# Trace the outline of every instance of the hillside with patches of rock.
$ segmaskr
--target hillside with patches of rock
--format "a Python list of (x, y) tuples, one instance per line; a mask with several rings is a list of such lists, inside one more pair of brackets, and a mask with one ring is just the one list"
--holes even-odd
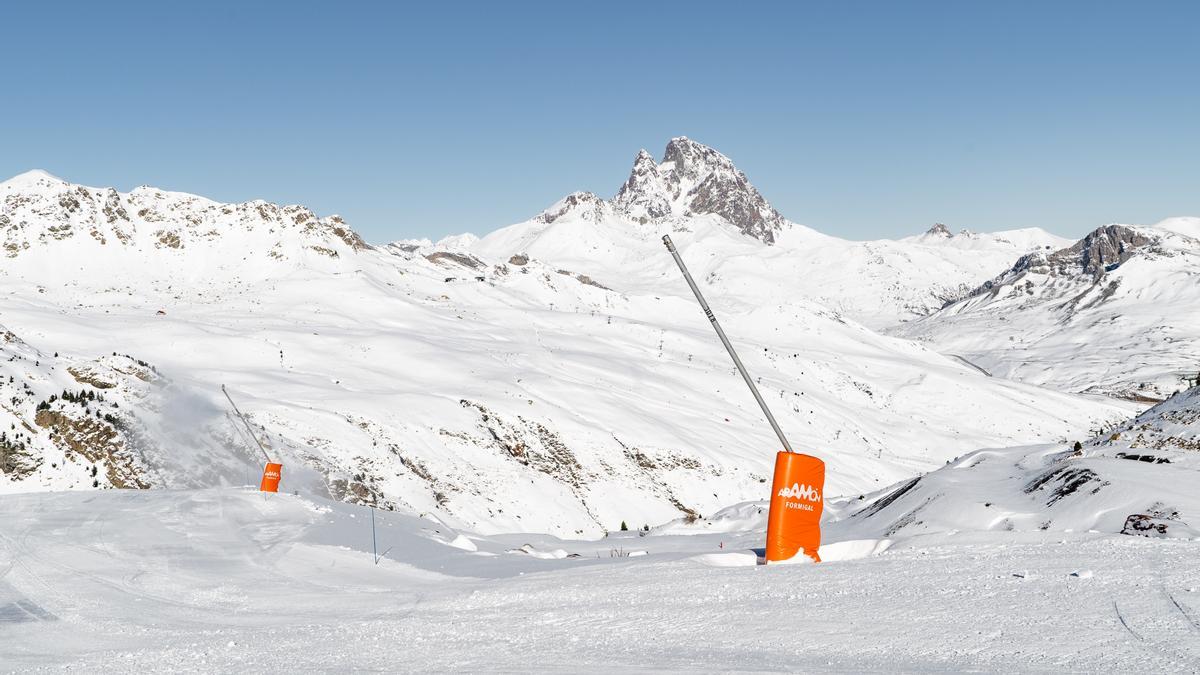
[(893, 331), (900, 336), (919, 339), (944, 352), (959, 354), (995, 375), (1071, 391), (1103, 394), (1152, 403), (1163, 399), (1184, 386), (1184, 378), (1200, 370), (1200, 314), (1192, 309), (1200, 305), (1200, 219), (1171, 219), (1150, 227), (1118, 225), (1102, 226), (1071, 246), (1023, 255), (1010, 268), (937, 312)]
[[(849, 267), (836, 256), (863, 249), (785, 222), (770, 244), (737, 224), (777, 222), (735, 170), (716, 153), (676, 140), (667, 166), (655, 165), (673, 212), (661, 220), (629, 218), (611, 202), (577, 193), (517, 230), (518, 247), (500, 246), (513, 233), (370, 247), (339, 220), (266, 203), (224, 204), (144, 187), (130, 192), (74, 186), (38, 173), (7, 181), (0, 193), (16, 254), (0, 266), (0, 321), (25, 342), (35, 367), (13, 374), (13, 426), (22, 427), (22, 470), (0, 480), (2, 491), (255, 484), (265, 457), (229, 416), (221, 385), (235, 397), (271, 458), (284, 463), (284, 489), (384, 507), (432, 513), (474, 531), (536, 531), (593, 537), (627, 521), (649, 525), (702, 515), (760, 495), (769, 476), (775, 441), (658, 240), (664, 230), (674, 235), (795, 446), (819, 451), (830, 460), (828, 490), (842, 494), (866, 492), (935, 466), (968, 448), (1069, 438), (1083, 429), (1125, 418), (1131, 407), (998, 380), (923, 346), (877, 334), (846, 314), (807, 297), (793, 237), (828, 241), (826, 264)], [(884, 250), (920, 260), (967, 260), (960, 244), (893, 242)], [(115, 352), (154, 366), (145, 381)], [(983, 250), (1015, 250), (1029, 242), (979, 241)], [(898, 273), (899, 264), (874, 278), (884, 285)]]

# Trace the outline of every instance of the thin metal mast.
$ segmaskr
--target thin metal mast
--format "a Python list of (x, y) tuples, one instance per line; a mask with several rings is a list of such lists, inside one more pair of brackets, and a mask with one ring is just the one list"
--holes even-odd
[(673, 257), (688, 284), (721, 341), (771, 426), (786, 451), (790, 453), (794, 452), (782, 431), (733, 347), (689, 272), (685, 264), (668, 235), (664, 235), (662, 239), (667, 249)]
[(273, 462), (265, 449), (254, 433), (250, 425), (244, 416), (237, 407), (228, 393), (224, 384), (220, 388), (232, 407), (234, 411), (245, 426), (250, 436), (257, 445), (269, 464)]

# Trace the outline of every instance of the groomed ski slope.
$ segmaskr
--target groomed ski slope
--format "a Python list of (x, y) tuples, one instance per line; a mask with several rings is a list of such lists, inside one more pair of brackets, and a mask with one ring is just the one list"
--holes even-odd
[[(386, 671), (610, 671), (614, 669), (785, 671), (1094, 671), (1185, 672), (1200, 667), (1200, 559), (1193, 541), (1145, 539), (1108, 533), (1021, 531), (927, 535), (894, 541), (828, 542), (821, 565), (755, 566), (751, 547), (762, 545), (756, 505), (746, 504), (688, 536), (682, 523), (641, 537), (631, 532), (596, 541), (563, 541), (543, 536), (463, 536), (430, 519), (378, 511), (379, 566), (373, 564), (367, 508), (227, 487), (219, 490), (66, 492), (8, 496), (0, 505), (0, 657), (4, 670), (237, 671), (381, 670)], [(613, 549), (636, 555), (609, 557)]]

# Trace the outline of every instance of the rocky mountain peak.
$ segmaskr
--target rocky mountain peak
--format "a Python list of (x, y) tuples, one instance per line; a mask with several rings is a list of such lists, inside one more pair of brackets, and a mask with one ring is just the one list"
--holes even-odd
[(1010, 269), (973, 290), (967, 297), (972, 297), (989, 293), (994, 297), (999, 293), (999, 289), (1017, 284), (1029, 274), (1039, 274), (1054, 278), (1072, 278), (1093, 285), (1098, 284), (1107, 273), (1116, 269), (1142, 250), (1154, 245), (1157, 239), (1147, 231), (1129, 226), (1113, 224), (1096, 229), (1072, 245), (1053, 252), (1033, 252), (1020, 257)]
[(953, 234), (945, 224), (939, 222), (935, 224), (927, 230), (925, 234), (931, 236), (937, 236), (949, 238), (953, 236)]
[(1031, 270), (1055, 276), (1081, 276), (1096, 281), (1130, 259), (1140, 249), (1156, 241), (1149, 233), (1129, 226), (1112, 224), (1098, 228), (1070, 246), (1050, 253), (1033, 253), (1022, 257), (1006, 275), (1020, 274)]
[(1061, 257), (1069, 261), (1073, 258), (1081, 267), (1083, 272), (1097, 278), (1127, 261), (1140, 248), (1153, 241), (1152, 237), (1136, 229), (1116, 224), (1098, 228), (1068, 249), (1056, 253), (1054, 257)]
[(660, 219), (672, 215), (672, 197), (667, 191), (666, 186), (657, 164), (651, 155), (644, 149), (637, 154), (630, 175), (613, 200), (613, 205), (618, 211), (641, 221)]
[(739, 173), (730, 159), (716, 150), (683, 136), (671, 139), (664, 150), (663, 165), (669, 165), (669, 169), (678, 183), (689, 181), (699, 183), (710, 174), (717, 172)]
[(728, 157), (710, 147), (682, 136), (671, 139), (665, 148), (662, 161), (657, 164), (645, 149), (638, 153), (629, 178), (611, 203), (617, 212), (643, 222), (674, 216), (681, 217), (712, 214), (722, 217), (744, 233), (770, 243), (785, 222), (784, 218), (772, 207)]

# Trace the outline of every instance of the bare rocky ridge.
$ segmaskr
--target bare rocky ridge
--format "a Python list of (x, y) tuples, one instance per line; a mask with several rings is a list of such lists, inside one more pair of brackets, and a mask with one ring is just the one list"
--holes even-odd
[(1098, 228), (1073, 245), (1049, 254), (1034, 252), (1021, 257), (1009, 270), (972, 291), (967, 297), (990, 293), (994, 296), (1004, 287), (1020, 284), (1028, 274), (1041, 274), (1050, 277), (1070, 277), (1090, 280), (1091, 283), (1099, 283), (1103, 276), (1126, 262), (1140, 250), (1155, 243), (1156, 239), (1144, 231), (1122, 225), (1113, 224)]
[(1112, 224), (1100, 227), (1071, 245), (1052, 251), (1037, 251), (1021, 256), (1010, 268), (960, 298), (951, 297), (940, 311), (896, 329), (896, 335), (927, 341), (943, 352), (959, 355), (995, 375), (1088, 394), (1101, 394), (1146, 403), (1161, 402), (1179, 388), (1183, 375), (1192, 375), (1200, 353), (1195, 312), (1185, 310), (1200, 300), (1200, 242), (1184, 218), (1149, 227)]
[(31, 171), (0, 184), (0, 246), (7, 257), (16, 258), (33, 247), (58, 242), (92, 241), (101, 246), (142, 249), (151, 248), (184, 251), (216, 242), (229, 232), (255, 232), (275, 245), (266, 244), (260, 253), (276, 259), (286, 258), (287, 238), (293, 238), (303, 248), (334, 259), (342, 253), (365, 250), (370, 246), (338, 216), (320, 217), (306, 207), (296, 205), (282, 206), (258, 200), (228, 205), (192, 195), (142, 186), (124, 194), (112, 188), (94, 188), (72, 184), (41, 171)]

